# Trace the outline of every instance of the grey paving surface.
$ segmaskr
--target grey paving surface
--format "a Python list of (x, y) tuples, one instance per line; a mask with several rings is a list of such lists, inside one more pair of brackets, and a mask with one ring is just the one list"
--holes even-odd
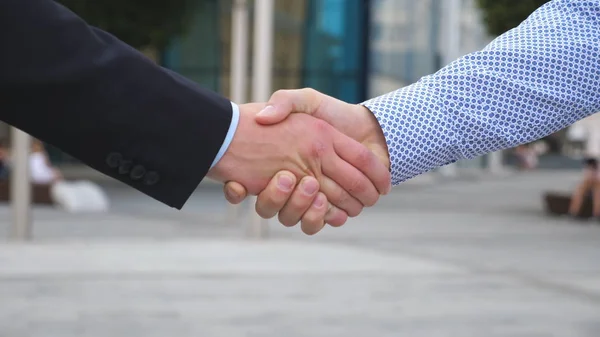
[[(545, 189), (567, 190), (576, 182), (577, 173), (555, 171), (531, 175), (522, 175), (427, 186), (405, 186), (342, 228), (329, 228), (315, 237), (302, 236), (297, 228), (289, 229), (272, 224), (270, 240), (262, 242), (241, 239), (243, 232), (239, 223), (231, 223), (222, 215), (226, 208), (217, 188), (202, 187), (182, 212), (170, 210), (132, 191), (111, 186), (112, 212), (104, 215), (68, 215), (53, 209), (36, 209), (35, 243), (26, 244), (7, 243), (0, 245), (0, 337), (145, 336), (424, 336), (428, 337), (539, 336), (600, 336), (600, 222), (581, 223), (562, 218), (548, 218), (542, 212), (540, 193)], [(0, 207), (0, 233), (6, 232), (8, 210)]]

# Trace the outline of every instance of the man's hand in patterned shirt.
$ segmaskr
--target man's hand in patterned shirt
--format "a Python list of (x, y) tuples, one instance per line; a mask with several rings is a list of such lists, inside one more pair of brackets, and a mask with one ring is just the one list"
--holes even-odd
[[(292, 113), (306, 113), (326, 121), (343, 133), (368, 147), (389, 169), (390, 163), (385, 137), (377, 120), (367, 108), (361, 105), (350, 104), (326, 95), (312, 89), (301, 89), (299, 90), (280, 90), (273, 94), (266, 108), (255, 117), (257, 122), (265, 125), (278, 123), (284, 120)], [(348, 194), (340, 197), (349, 207), (340, 206), (346, 209), (359, 209), (356, 213), (348, 214), (342, 210), (330, 204), (326, 213), (314, 204), (316, 193), (305, 193), (303, 187), (317, 183), (313, 177), (305, 177), (297, 188), (293, 174), (282, 170), (271, 181), (267, 188), (258, 195), (256, 206), (257, 213), (264, 218), (271, 218), (278, 214), (279, 221), (286, 226), (293, 226), (300, 222), (303, 232), (310, 235), (316, 233), (322, 229), (326, 223), (337, 227), (343, 225), (347, 220), (348, 216), (353, 217), (360, 213), (362, 207), (354, 207), (360, 203)], [(236, 182), (228, 182), (224, 187), (227, 200), (233, 204), (237, 204), (243, 201), (247, 195), (246, 187)], [(277, 181), (282, 178), (291, 179), (294, 183), (291, 189), (281, 188)], [(327, 189), (327, 185), (320, 188)]]

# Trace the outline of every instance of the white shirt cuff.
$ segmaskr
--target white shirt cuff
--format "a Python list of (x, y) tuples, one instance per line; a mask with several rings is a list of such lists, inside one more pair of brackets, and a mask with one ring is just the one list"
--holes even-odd
[(232, 117), (230, 126), (228, 132), (224, 141), (211, 166), (211, 169), (218, 163), (225, 153), (234, 137), (239, 121), (239, 108), (237, 104), (231, 102), (232, 108)]

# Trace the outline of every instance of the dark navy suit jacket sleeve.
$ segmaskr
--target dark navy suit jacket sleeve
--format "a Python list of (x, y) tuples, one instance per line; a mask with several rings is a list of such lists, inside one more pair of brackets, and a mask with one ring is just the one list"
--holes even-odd
[(105, 32), (90, 26), (69, 10), (51, 0), (0, 0), (0, 119), (60, 149), (100, 172), (119, 180), (168, 205), (180, 209), (208, 171), (227, 133), (232, 117), (232, 107), (230, 101), (193, 83), (179, 75), (158, 66), (134, 49)]

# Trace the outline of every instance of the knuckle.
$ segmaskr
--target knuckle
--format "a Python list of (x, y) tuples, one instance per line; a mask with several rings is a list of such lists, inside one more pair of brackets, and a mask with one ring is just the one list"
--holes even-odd
[(331, 127), (331, 125), (325, 121), (321, 119), (314, 119), (313, 122), (313, 127), (318, 134), (319, 135), (321, 135), (325, 133), (330, 131)]
[(360, 178), (356, 178), (352, 180), (351, 180), (349, 184), (348, 192), (355, 195), (359, 194), (363, 194), (367, 189), (367, 183), (364, 181), (367, 179)]
[(287, 96), (288, 92), (288, 90), (283, 89), (279, 89), (273, 93), (271, 97), (275, 99)]
[(312, 158), (321, 158), (326, 154), (327, 150), (327, 146), (321, 141), (320, 140), (316, 140), (316, 141), (312, 143), (311, 152), (310, 154)]
[(331, 200), (332, 203), (339, 206), (343, 206), (347, 205), (350, 200), (350, 196), (347, 192), (340, 188), (341, 189), (336, 189), (336, 190), (332, 199)]
[(315, 95), (317, 91), (315, 89), (308, 87), (304, 87), (306, 88), (299, 89), (299, 90), (302, 94), (309, 95)]
[(348, 217), (357, 217), (362, 212), (363, 208), (363, 206), (357, 205), (359, 206), (351, 207), (347, 207), (349, 208), (344, 210), (347, 212)]
[(350, 182), (348, 191), (351, 195), (358, 196), (362, 196), (360, 199), (363, 204), (368, 207), (372, 206), (378, 201), (379, 195), (375, 190), (371, 192), (370, 186), (372, 185), (368, 182), (366, 178), (356, 178)]
[(355, 161), (355, 165), (359, 167), (365, 167), (369, 165), (371, 161), (372, 157), (372, 154), (370, 150), (366, 148), (362, 147), (361, 149), (357, 151)]
[(295, 220), (281, 213), (279, 213), (278, 220), (280, 223), (286, 227), (292, 227), (296, 225), (300, 221), (296, 220)]

